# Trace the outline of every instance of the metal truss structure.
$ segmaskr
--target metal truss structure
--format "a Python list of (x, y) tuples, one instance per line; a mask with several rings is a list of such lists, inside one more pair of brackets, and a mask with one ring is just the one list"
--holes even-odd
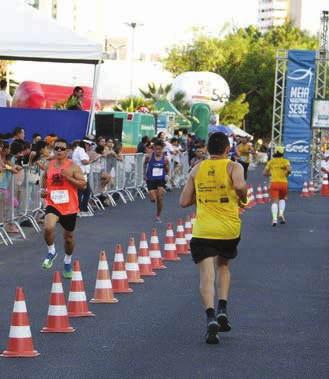
[[(285, 87), (286, 82), (287, 60), (287, 50), (278, 50), (276, 57), (276, 64), (274, 90), (274, 92), (272, 126), (272, 151), (275, 145), (281, 144), (283, 135), (284, 125)], [(329, 15), (329, 11), (323, 11), (321, 15), (320, 48), (317, 53), (316, 62), (315, 99), (326, 99), (328, 66), (329, 62), (328, 43)], [(320, 129), (312, 129), (311, 160), (311, 177), (314, 182), (315, 189), (319, 189), (321, 185), (321, 158), (322, 160), (321, 144), (322, 136), (327, 132)]]

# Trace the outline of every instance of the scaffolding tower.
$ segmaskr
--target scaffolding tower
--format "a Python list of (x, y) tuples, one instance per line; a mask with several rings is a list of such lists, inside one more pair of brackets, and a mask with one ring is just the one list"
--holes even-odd
[[(272, 151), (273, 153), (274, 146), (282, 144), (284, 124), (285, 91), (287, 66), (288, 60), (288, 55), (286, 50), (278, 50), (276, 56), (276, 64), (274, 90), (272, 126)], [(316, 58), (315, 100), (324, 99), (326, 98), (327, 71), (329, 58), (328, 47), (329, 11), (322, 11), (320, 20), (321, 22), (321, 27), (319, 37), (319, 47)], [(312, 135), (311, 158), (311, 177), (317, 190), (321, 185), (321, 164), (322, 154), (321, 149), (322, 129), (312, 129)]]

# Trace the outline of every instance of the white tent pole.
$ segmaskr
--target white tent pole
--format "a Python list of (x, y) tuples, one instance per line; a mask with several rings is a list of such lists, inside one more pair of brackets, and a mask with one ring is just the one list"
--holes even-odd
[(91, 106), (88, 119), (87, 130), (87, 135), (91, 134), (93, 125), (93, 121), (95, 112), (95, 106), (96, 102), (98, 85), (101, 62), (100, 60), (94, 67), (93, 89), (92, 95)]

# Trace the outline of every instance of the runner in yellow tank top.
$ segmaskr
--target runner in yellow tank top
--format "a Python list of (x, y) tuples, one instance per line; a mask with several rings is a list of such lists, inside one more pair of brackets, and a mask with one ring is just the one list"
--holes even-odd
[[(200, 290), (203, 303), (207, 316), (207, 324), (206, 343), (215, 344), (219, 342), (218, 333), (231, 330), (226, 311), (230, 282), (229, 260), (235, 258), (237, 254), (237, 246), (239, 242), (241, 225), (239, 214), (239, 206), (246, 206), (247, 189), (242, 166), (238, 163), (228, 160), (227, 156), (230, 149), (229, 141), (226, 135), (222, 133), (215, 133), (210, 136), (208, 144), (209, 159), (202, 162), (193, 168), (180, 198), (180, 206), (185, 207), (195, 204), (197, 209), (196, 220), (193, 229), (193, 237), (191, 241), (191, 251), (194, 262), (198, 264), (200, 273)], [(215, 282), (216, 275), (213, 263), (216, 263), (219, 279), (219, 286), (217, 290), (218, 299), (217, 315), (214, 308)]]
[(271, 207), (272, 217), (272, 226), (275, 227), (279, 217), (280, 224), (285, 224), (286, 222), (284, 215), (286, 205), (286, 201), (288, 192), (288, 176), (290, 175), (291, 169), (289, 160), (283, 158), (284, 154), (284, 146), (276, 146), (273, 157), (267, 164), (264, 170), (264, 176), (271, 176), (270, 193), (272, 203)]

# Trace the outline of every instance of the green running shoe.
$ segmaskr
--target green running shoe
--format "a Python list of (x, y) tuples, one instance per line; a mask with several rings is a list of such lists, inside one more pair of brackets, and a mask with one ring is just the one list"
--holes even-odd
[(64, 264), (63, 277), (66, 279), (72, 279), (72, 265), (70, 264)]
[(47, 270), (51, 268), (52, 268), (54, 260), (56, 259), (57, 255), (57, 253), (54, 254), (48, 253), (42, 264), (42, 268), (47, 269)]

